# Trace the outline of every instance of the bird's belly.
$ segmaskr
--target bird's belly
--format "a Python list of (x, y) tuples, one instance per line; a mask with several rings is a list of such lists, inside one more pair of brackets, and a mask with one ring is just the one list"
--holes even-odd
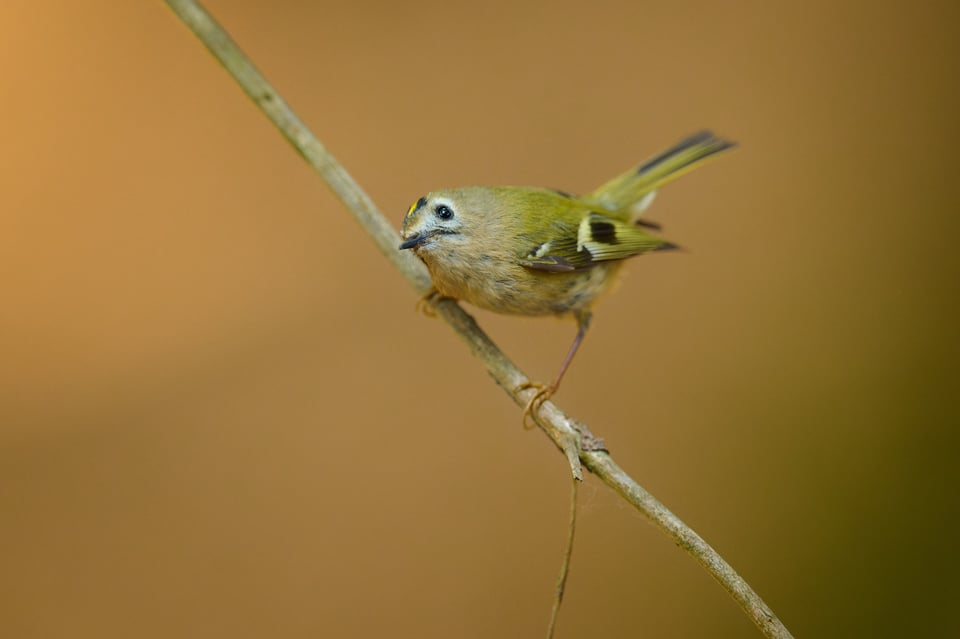
[(595, 296), (607, 288), (620, 264), (612, 262), (581, 271), (569, 272), (547, 272), (530, 269), (517, 265), (483, 274), (474, 270), (430, 269), (436, 288), (444, 295), (462, 300), (479, 307), (503, 314), (532, 315), (561, 314), (588, 307)]

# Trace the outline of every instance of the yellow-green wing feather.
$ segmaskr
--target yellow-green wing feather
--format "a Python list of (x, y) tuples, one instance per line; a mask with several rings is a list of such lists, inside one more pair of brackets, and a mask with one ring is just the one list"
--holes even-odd
[(569, 210), (577, 216), (559, 216), (550, 227), (549, 231), (536, 238), (531, 251), (520, 258), (520, 263), (527, 268), (551, 272), (564, 272), (587, 269), (603, 262), (620, 260), (651, 251), (675, 248), (673, 244), (649, 234), (642, 228), (628, 222), (600, 212), (590, 210), (583, 202)]

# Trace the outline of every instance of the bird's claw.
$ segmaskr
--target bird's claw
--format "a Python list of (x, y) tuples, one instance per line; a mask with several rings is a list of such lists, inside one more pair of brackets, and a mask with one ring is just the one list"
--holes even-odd
[(436, 317), (436, 312), (434, 308), (434, 304), (443, 297), (439, 291), (435, 288), (431, 288), (428, 292), (421, 297), (416, 303), (415, 307), (415, 311), (431, 318)]
[(530, 389), (537, 389), (537, 391), (528, 401), (524, 409), (522, 416), (522, 422), (524, 429), (528, 430), (536, 427), (539, 423), (537, 416), (541, 407), (557, 390), (557, 385), (553, 383), (547, 385), (537, 382), (528, 381), (521, 384), (515, 388), (515, 392), (519, 392)]

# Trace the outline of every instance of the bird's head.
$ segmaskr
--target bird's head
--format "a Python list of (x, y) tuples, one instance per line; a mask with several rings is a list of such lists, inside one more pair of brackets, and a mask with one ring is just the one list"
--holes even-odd
[(432, 192), (417, 200), (409, 209), (404, 217), (401, 228), (402, 242), (399, 249), (413, 249), (419, 254), (428, 253), (439, 248), (453, 250), (466, 244), (490, 209), (490, 194), (480, 187), (439, 191)]

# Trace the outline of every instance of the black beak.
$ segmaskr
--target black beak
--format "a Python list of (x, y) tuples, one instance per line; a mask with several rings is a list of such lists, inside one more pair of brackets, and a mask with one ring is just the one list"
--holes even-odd
[(422, 244), (433, 237), (440, 235), (455, 235), (459, 233), (456, 231), (445, 229), (433, 229), (423, 233), (419, 233), (409, 238), (400, 244), (399, 249), (402, 250), (413, 248)]
[(404, 250), (416, 247), (417, 246), (426, 240), (429, 236), (425, 234), (417, 234), (406, 240), (399, 245), (399, 250)]

